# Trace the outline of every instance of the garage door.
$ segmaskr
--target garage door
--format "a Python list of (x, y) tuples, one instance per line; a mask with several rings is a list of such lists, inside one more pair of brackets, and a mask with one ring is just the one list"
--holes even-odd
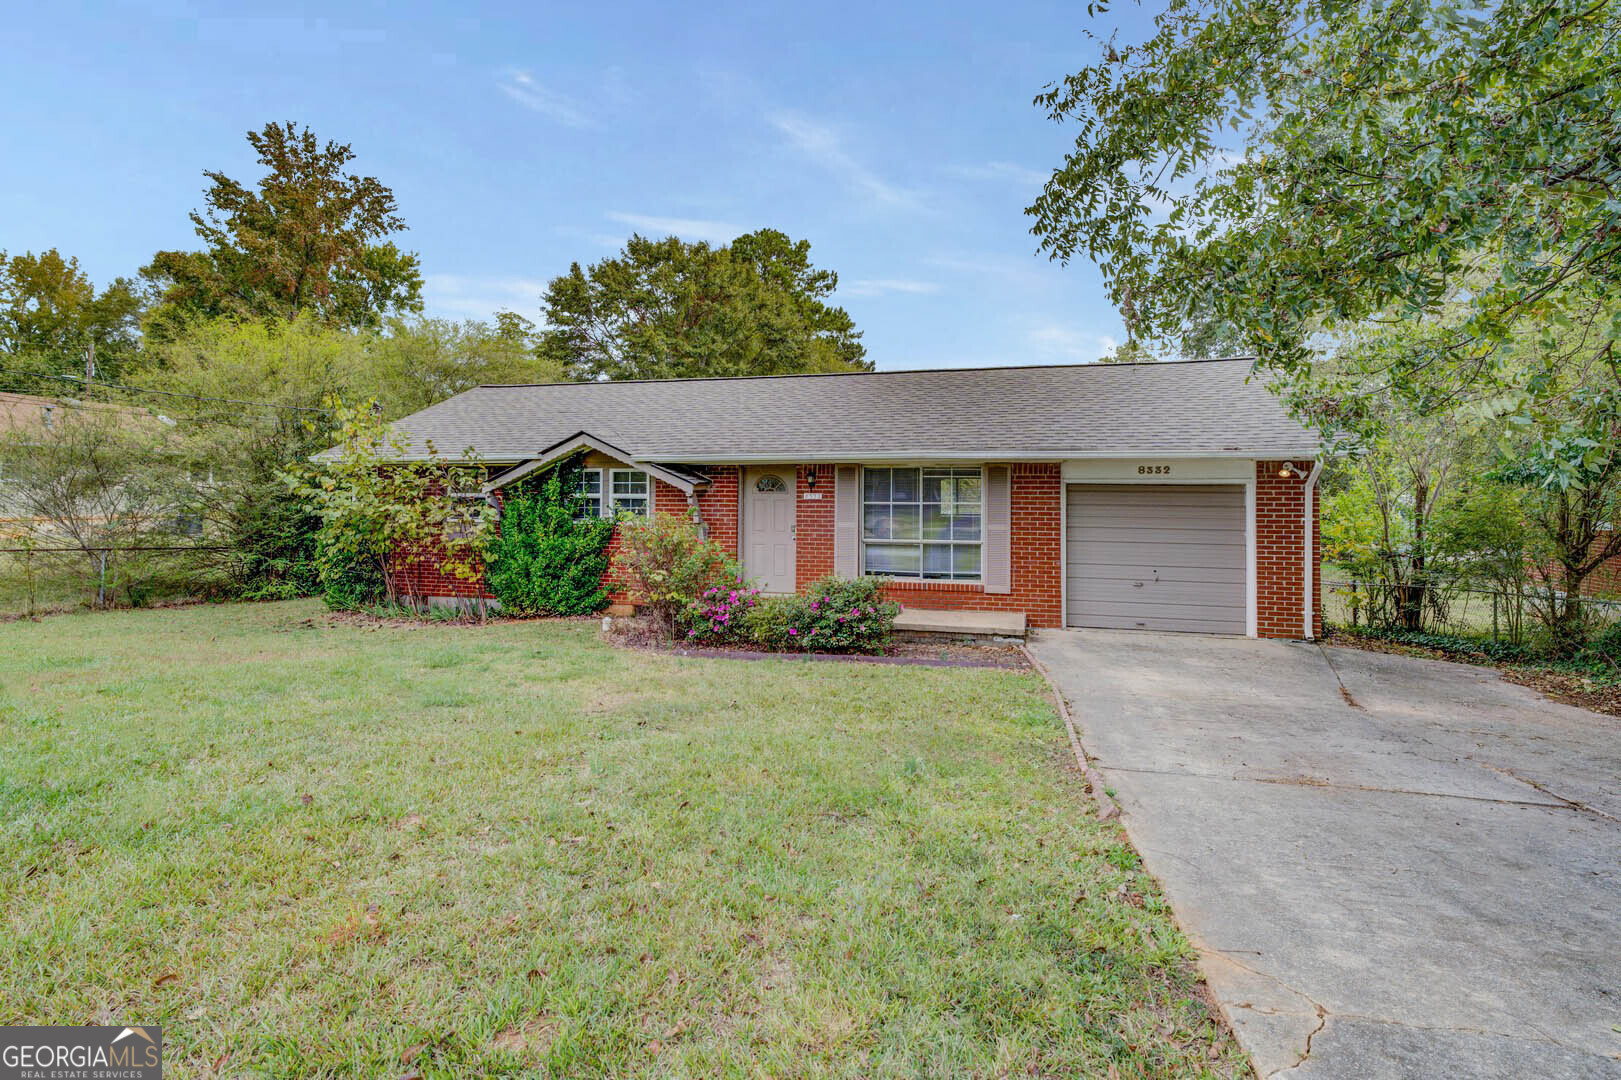
[(1238, 634), (1247, 633), (1245, 495), (1242, 486), (1070, 485), (1067, 490), (1066, 572), (1067, 576), (1067, 624), (1074, 626)]

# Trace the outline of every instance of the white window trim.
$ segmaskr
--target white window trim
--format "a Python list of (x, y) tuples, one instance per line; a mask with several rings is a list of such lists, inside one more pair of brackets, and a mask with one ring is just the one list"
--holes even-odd
[[(917, 462), (862, 466), (857, 479), (857, 543), (859, 576), (872, 576), (885, 581), (903, 582), (923, 586), (954, 586), (961, 585), (984, 587), (985, 505), (985, 468), (983, 464), (952, 462)], [(977, 470), (980, 480), (979, 518), (981, 523), (979, 539), (975, 541), (959, 540), (869, 540), (865, 535), (866, 484), (865, 475), (869, 468), (915, 468), (920, 470), (919, 493), (921, 503), (922, 469)], [(867, 547), (870, 543), (885, 546), (944, 544), (976, 544), (981, 550), (980, 573), (972, 577), (925, 577), (921, 571), (917, 576), (882, 573), (868, 574), (866, 564)]]
[(594, 467), (581, 469), (582, 475), (589, 474), (596, 476), (598, 483), (598, 516), (602, 518), (615, 518), (620, 510), (612, 489), (614, 476), (622, 474), (636, 474), (644, 477), (647, 489), (645, 495), (631, 495), (624, 498), (646, 498), (646, 511), (630, 510), (623, 511), (645, 517), (651, 517), (653, 512), (654, 477), (645, 470), (634, 468), (604, 467)]
[(648, 518), (652, 517), (654, 488), (652, 476), (644, 470), (632, 468), (609, 468), (604, 477), (603, 503), (605, 516), (616, 516), (620, 511), (617, 498), (613, 492), (613, 478), (623, 474), (634, 474), (643, 477), (646, 487), (645, 494), (624, 496), (628, 498), (639, 498), (645, 500), (646, 506), (644, 511), (624, 511)]
[[(604, 470), (600, 468), (585, 468), (580, 470), (582, 477), (587, 474), (595, 476), (597, 480), (597, 491), (595, 497), (597, 508), (595, 516), (588, 513), (576, 520), (587, 520), (593, 516), (600, 517), (605, 516), (604, 511), (606, 504), (606, 493), (603, 488)], [(590, 493), (582, 490), (578, 494), (583, 498), (588, 498)]]

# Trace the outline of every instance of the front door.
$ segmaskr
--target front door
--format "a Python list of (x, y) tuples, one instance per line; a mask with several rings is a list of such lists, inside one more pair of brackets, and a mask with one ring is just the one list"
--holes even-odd
[(795, 470), (791, 467), (754, 467), (744, 471), (743, 532), (744, 572), (767, 593), (791, 593), (795, 591)]

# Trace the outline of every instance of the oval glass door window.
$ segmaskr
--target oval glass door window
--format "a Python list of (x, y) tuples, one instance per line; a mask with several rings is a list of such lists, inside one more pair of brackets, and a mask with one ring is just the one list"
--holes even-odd
[(783, 478), (775, 474), (764, 474), (756, 481), (756, 491), (762, 493), (775, 493), (787, 491), (787, 486)]

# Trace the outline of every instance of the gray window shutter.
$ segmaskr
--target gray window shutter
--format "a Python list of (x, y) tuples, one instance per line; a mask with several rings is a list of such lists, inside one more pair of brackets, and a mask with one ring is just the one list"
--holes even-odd
[(855, 466), (839, 466), (835, 469), (834, 502), (834, 572), (838, 577), (854, 579), (859, 574), (860, 470)]
[(985, 592), (1006, 594), (1011, 591), (1011, 470), (1005, 465), (986, 466), (984, 483), (985, 503), (982, 579)]

